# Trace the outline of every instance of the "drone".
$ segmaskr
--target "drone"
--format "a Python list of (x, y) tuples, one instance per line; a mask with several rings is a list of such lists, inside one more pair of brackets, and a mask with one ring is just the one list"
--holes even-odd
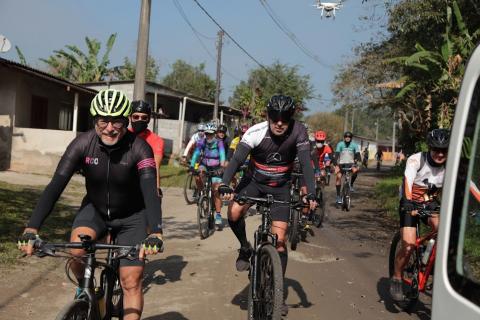
[(316, 0), (316, 2), (313, 6), (320, 10), (321, 10), (321, 19), (325, 15), (326, 18), (329, 18), (333, 16), (334, 20), (336, 15), (336, 11), (341, 9), (343, 7), (342, 0), (339, 0), (339, 2), (321, 2), (321, 0)]

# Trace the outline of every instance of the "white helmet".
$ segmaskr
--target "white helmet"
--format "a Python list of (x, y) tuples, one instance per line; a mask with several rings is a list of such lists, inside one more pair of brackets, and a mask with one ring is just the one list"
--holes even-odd
[(205, 126), (205, 132), (208, 133), (215, 133), (217, 131), (217, 127), (215, 123), (207, 123)]
[(205, 124), (201, 123), (199, 123), (197, 127), (197, 131), (203, 132), (204, 130), (205, 132)]

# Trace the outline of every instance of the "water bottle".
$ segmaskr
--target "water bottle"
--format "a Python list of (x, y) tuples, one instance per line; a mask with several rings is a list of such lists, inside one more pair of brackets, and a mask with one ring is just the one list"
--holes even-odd
[(106, 307), (104, 297), (104, 290), (100, 287), (95, 287), (95, 296), (96, 296), (100, 314), (101, 315), (101, 319), (103, 319), (106, 313)]
[(427, 244), (425, 251), (422, 257), (422, 264), (426, 265), (428, 263), (430, 256), (432, 250), (435, 243), (435, 239), (430, 239)]

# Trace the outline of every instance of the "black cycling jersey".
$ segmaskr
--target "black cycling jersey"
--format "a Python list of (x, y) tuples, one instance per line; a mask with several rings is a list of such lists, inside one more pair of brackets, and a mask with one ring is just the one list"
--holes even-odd
[(267, 121), (261, 123), (253, 126), (247, 130), (238, 146), (230, 164), (225, 171), (223, 178), (223, 182), (228, 185), (231, 179), (240, 166), (243, 164), (249, 152), (251, 156), (249, 167), (247, 171), (246, 176), (261, 184), (267, 185), (272, 187), (281, 186), (291, 181), (291, 174), (295, 158), (297, 154), (307, 182), (308, 192), (314, 194), (315, 192), (313, 169), (311, 165), (310, 146), (306, 128), (299, 122), (294, 120), (287, 131), (284, 136), (277, 136), (270, 134), (269, 125)]
[(107, 146), (102, 143), (94, 129), (80, 135), (71, 142), (61, 159), (52, 180), (43, 193), (33, 213), (28, 225), (30, 227), (39, 228), (52, 209), (54, 204), (63, 191), (74, 172), (80, 169), (85, 176), (86, 194), (81, 206), (91, 203), (106, 220), (127, 217), (146, 208), (148, 224), (152, 232), (158, 232), (161, 228), (162, 219), (159, 199), (156, 193), (156, 168), (152, 150), (147, 142), (128, 131), (120, 141), (113, 146)]

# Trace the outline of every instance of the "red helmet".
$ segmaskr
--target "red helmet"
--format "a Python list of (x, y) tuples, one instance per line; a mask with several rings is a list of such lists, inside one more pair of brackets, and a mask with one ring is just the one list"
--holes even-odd
[(244, 125), (241, 125), (240, 131), (243, 135), (249, 128), (250, 127), (246, 124), (243, 124)]
[(323, 131), (316, 131), (315, 134), (315, 140), (324, 141), (326, 140), (326, 136), (327, 137), (325, 132)]

